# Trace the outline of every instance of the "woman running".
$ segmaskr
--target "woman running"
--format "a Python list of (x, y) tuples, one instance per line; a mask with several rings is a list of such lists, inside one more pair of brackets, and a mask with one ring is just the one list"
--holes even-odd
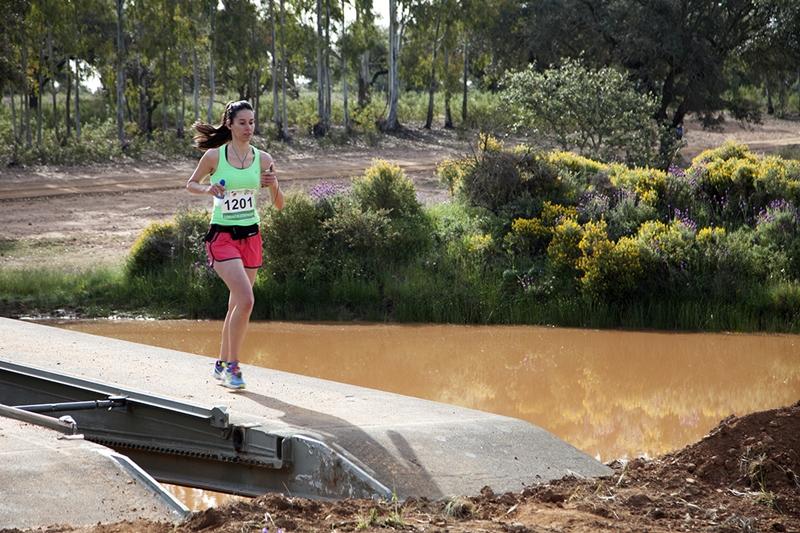
[[(243, 389), (245, 385), (239, 363), (239, 357), (254, 303), (253, 286), (258, 269), (262, 264), (262, 243), (259, 227), (260, 220), (257, 207), (259, 188), (268, 188), (274, 207), (283, 209), (284, 198), (274, 171), (274, 161), (270, 155), (251, 146), (250, 141), (254, 133), (255, 123), (253, 108), (247, 101), (228, 102), (219, 126), (196, 122), (195, 146), (205, 151), (185, 187), (192, 194), (207, 194), (214, 197), (211, 225), (205, 239), (208, 261), (226, 285), (230, 292), (226, 317), (223, 325), (219, 359), (215, 363), (213, 375), (229, 388)], [(202, 183), (209, 175), (209, 184)]]

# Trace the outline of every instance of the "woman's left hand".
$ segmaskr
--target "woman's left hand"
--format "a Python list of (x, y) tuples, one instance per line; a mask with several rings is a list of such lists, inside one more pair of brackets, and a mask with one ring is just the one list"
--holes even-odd
[(275, 188), (278, 186), (278, 182), (276, 174), (274, 170), (274, 165), (270, 165), (268, 169), (261, 171), (260, 181), (261, 187), (268, 187)]

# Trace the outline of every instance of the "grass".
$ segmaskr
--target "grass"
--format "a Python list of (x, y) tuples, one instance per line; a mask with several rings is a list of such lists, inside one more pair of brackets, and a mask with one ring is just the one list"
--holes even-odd
[[(410, 323), (507, 324), (549, 325), (566, 327), (714, 331), (759, 331), (800, 332), (800, 318), (793, 303), (776, 311), (773, 292), (798, 293), (797, 287), (767, 288), (732, 302), (667, 298), (621, 303), (598, 302), (580, 294), (543, 299), (525, 295), (513, 297), (504, 294), (496, 276), (472, 276), (445, 271), (433, 272), (423, 264), (385, 273), (379, 281), (345, 277), (325, 283), (312, 284), (298, 280), (277, 281), (264, 274), (256, 281), (253, 320), (339, 320), (390, 321)], [(89, 317), (120, 314), (178, 318), (223, 318), (226, 308), (227, 290), (222, 282), (202, 265), (175, 266), (145, 276), (127, 276), (123, 269), (106, 267), (80, 271), (61, 271), (53, 269), (18, 270), (0, 269), (0, 314), (7, 316), (61, 312)]]

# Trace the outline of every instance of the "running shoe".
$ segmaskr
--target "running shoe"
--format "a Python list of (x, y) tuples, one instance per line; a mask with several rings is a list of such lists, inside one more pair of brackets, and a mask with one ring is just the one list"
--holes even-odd
[(245, 383), (242, 377), (242, 373), (240, 368), (238, 362), (228, 363), (225, 371), (223, 385), (226, 387), (234, 389), (245, 389)]
[(217, 360), (214, 366), (213, 371), (213, 377), (216, 379), (221, 381), (224, 380), (226, 367), (226, 362), (219, 360)]

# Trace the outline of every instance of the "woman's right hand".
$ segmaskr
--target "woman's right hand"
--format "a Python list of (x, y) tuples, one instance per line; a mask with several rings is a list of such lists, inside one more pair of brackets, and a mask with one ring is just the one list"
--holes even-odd
[(224, 185), (218, 183), (209, 185), (206, 193), (220, 198), (224, 197), (225, 189)]

